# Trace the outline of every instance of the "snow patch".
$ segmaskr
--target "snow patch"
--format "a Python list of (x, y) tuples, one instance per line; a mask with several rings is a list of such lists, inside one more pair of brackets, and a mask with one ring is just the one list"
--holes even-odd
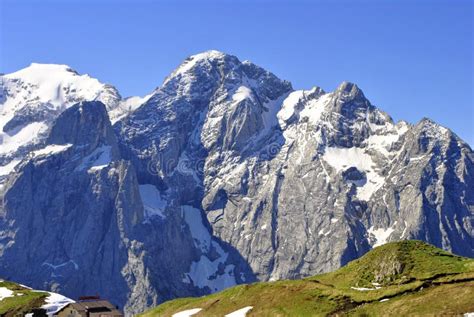
[(13, 73), (3, 76), (9, 79), (19, 79), (25, 83), (34, 87), (35, 93), (38, 97), (40, 102), (44, 103), (48, 102), (60, 108), (67, 100), (67, 91), (73, 91), (77, 94), (83, 96), (85, 100), (93, 100), (97, 98), (102, 90), (104, 90), (104, 85), (97, 80), (87, 75), (80, 75), (66, 65), (46, 64), (41, 64), (33, 63), (28, 67)]
[(88, 169), (89, 172), (93, 172), (102, 169), (106, 167), (110, 164), (111, 160), (112, 152), (111, 154), (112, 147), (107, 145), (103, 145), (103, 146), (96, 148), (92, 153), (87, 156), (83, 158), (82, 163), (75, 170), (83, 170)]
[[(2, 131), (0, 134), (0, 154), (10, 153), (10, 152), (18, 150), (18, 148), (26, 144), (34, 142), (38, 140), (37, 136), (47, 131), (48, 127), (47, 125), (41, 122), (33, 122), (23, 127), (18, 131), (13, 134), (12, 132), (7, 133)], [(10, 119), (3, 120), (0, 116), (0, 132), (3, 127), (3, 125), (7, 123)]]
[(357, 191), (356, 195), (360, 200), (369, 201), (372, 196), (378, 189), (382, 187), (385, 182), (385, 178), (381, 176), (377, 173), (374, 171), (368, 171), (366, 175), (367, 175), (367, 183), (363, 186), (358, 188)]
[[(116, 106), (120, 97), (113, 87), (101, 83), (88, 75), (80, 75), (66, 65), (44, 64), (33, 63), (28, 67), (13, 73), (0, 76), (0, 81), (6, 97), (0, 101), (0, 155), (5, 154), (13, 158), (23, 154), (18, 152), (23, 146), (37, 144), (46, 137), (50, 124), (61, 112), (80, 101), (100, 100), (106, 104), (108, 109)], [(19, 119), (15, 126), (3, 131), (6, 125), (17, 117)]]
[(330, 229), (327, 231), (325, 232), (322, 228), (318, 233), (318, 235), (323, 236), (327, 236), (329, 235), (331, 231)]
[(303, 90), (295, 91), (289, 94), (285, 100), (284, 100), (281, 108), (277, 115), (278, 121), (281, 128), (286, 128), (287, 123), (294, 115), (298, 115), (300, 119), (305, 118), (312, 124), (318, 124), (327, 104), (331, 100), (332, 94), (328, 93), (308, 100), (304, 104), (304, 108), (299, 109), (298, 104), (307, 97), (304, 96), (314, 94), (317, 88), (316, 87), (308, 91)]
[(52, 316), (55, 314), (64, 307), (70, 303), (74, 303), (75, 302), (71, 299), (59, 294), (51, 292), (47, 292), (50, 294), (45, 300), (46, 303), (40, 308), (42, 308), (46, 310), (48, 316)]
[(236, 285), (235, 277), (233, 275), (235, 265), (226, 265), (223, 273), (219, 273), (219, 267), (222, 266), (227, 258), (227, 253), (223, 258), (222, 255), (222, 249), (218, 251), (221, 256), (212, 262), (206, 255), (202, 255), (199, 261), (191, 263), (190, 271), (187, 274), (195, 286), (201, 288), (209, 287), (209, 289), (213, 292), (219, 291), (232, 286)]
[(316, 124), (320, 122), (321, 116), (324, 111), (327, 104), (331, 99), (332, 95), (330, 94), (326, 94), (311, 100), (306, 104), (304, 109), (300, 112), (300, 118), (308, 118), (309, 122), (313, 124)]
[(254, 100), (253, 98), (252, 91), (251, 89), (245, 86), (240, 86), (233, 95), (232, 98), (235, 103), (240, 102), (246, 99)]
[(202, 310), (202, 308), (194, 308), (196, 309), (191, 309), (176, 313), (171, 316), (173, 317), (188, 317), (192, 316), (196, 314)]
[(42, 149), (34, 151), (32, 153), (35, 157), (40, 156), (56, 154), (62, 152), (66, 150), (72, 146), (72, 144), (68, 144), (62, 145), (52, 144), (54, 145), (49, 145)]
[[(228, 255), (220, 246), (217, 242), (213, 241), (208, 230), (203, 224), (200, 210), (186, 205), (182, 207), (182, 212), (185, 220), (188, 225), (196, 247), (201, 248), (202, 254), (199, 260), (191, 263), (190, 270), (186, 275), (190, 279), (196, 287), (202, 288), (209, 287), (214, 292), (233, 286), (237, 284), (234, 274), (235, 265), (224, 265), (227, 259)], [(219, 256), (211, 261), (207, 255), (211, 249), (215, 250)], [(223, 272), (221, 267), (224, 267)]]
[(248, 306), (233, 312), (225, 315), (225, 317), (245, 317), (248, 312), (253, 309), (253, 306)]
[(149, 184), (139, 185), (139, 192), (144, 206), (145, 216), (146, 219), (149, 219), (155, 216), (158, 216), (165, 219), (164, 210), (167, 204), (165, 200), (163, 200), (160, 193), (157, 188), (153, 185)]
[(304, 91), (302, 90), (298, 90), (300, 91), (295, 91), (289, 94), (285, 100), (283, 102), (282, 106), (280, 110), (277, 114), (278, 122), (283, 129), (286, 125), (286, 121), (287, 121), (292, 117), (295, 112), (296, 105), (297, 105), (300, 100), (304, 95)]
[(352, 287), (350, 288), (358, 291), (372, 291), (380, 289), (381, 287), (370, 288), (358, 287)]
[(6, 298), (11, 297), (13, 296), (14, 292), (9, 289), (5, 287), (0, 287), (0, 301)]
[(265, 129), (262, 132), (263, 135), (273, 127), (278, 125), (278, 113), (281, 109), (282, 104), (289, 94), (285, 94), (274, 100), (271, 100), (267, 102), (262, 106), (268, 110), (266, 111), (264, 110), (262, 114), (262, 118), (264, 125)]
[(323, 160), (333, 167), (338, 173), (351, 167), (354, 167), (366, 173), (367, 181), (364, 185), (357, 188), (356, 196), (362, 200), (368, 201), (377, 190), (382, 187), (385, 182), (385, 178), (376, 172), (376, 166), (370, 155), (366, 153), (364, 149), (355, 147), (350, 148), (328, 147), (325, 151), (324, 155), (322, 156)]
[(21, 160), (12, 160), (11, 162), (3, 166), (0, 166), (0, 176), (4, 176), (9, 174), (14, 170), (15, 166), (17, 166), (20, 161)]
[(386, 229), (381, 228), (377, 229), (374, 229), (374, 226), (372, 226), (366, 231), (369, 233), (369, 237), (373, 237), (375, 239), (375, 243), (371, 246), (374, 248), (382, 245), (385, 244), (390, 236), (394, 231), (393, 227), (395, 226), (397, 222), (395, 222), (393, 226)]
[(416, 161), (423, 160), (426, 156), (427, 155), (423, 155), (421, 156), (415, 157), (408, 159), (411, 161)]
[(326, 162), (330, 165), (338, 172), (340, 172), (350, 167), (355, 167), (360, 170), (366, 171), (370, 171), (372, 168), (372, 160), (369, 154), (365, 153), (364, 149), (355, 147), (350, 148), (328, 147), (325, 151), (323, 158)]
[(388, 134), (375, 134), (370, 136), (367, 140), (368, 147), (375, 150), (380, 153), (387, 157), (390, 155), (390, 152), (392, 145), (400, 139), (400, 134), (396, 132)]

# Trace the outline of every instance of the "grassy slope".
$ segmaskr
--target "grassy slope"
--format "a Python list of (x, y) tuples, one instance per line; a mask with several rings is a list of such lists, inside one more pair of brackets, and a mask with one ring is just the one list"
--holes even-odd
[[(167, 302), (141, 316), (170, 316), (174, 313), (193, 308), (204, 309), (194, 316), (221, 316), (247, 306), (254, 307), (246, 316), (311, 316), (334, 315), (372, 316), (383, 315), (403, 316), (409, 314), (421, 315), (444, 314), (461, 314), (467, 312), (474, 312), (474, 260), (456, 256), (419, 241), (405, 241), (386, 244), (373, 250), (361, 258), (334, 272), (320, 275), (301, 280), (271, 282), (237, 286), (212, 295), (199, 298), (185, 298)], [(381, 289), (365, 291), (355, 290), (350, 287), (375, 288), (373, 282), (380, 283)], [(383, 298), (389, 300), (380, 302)]]
[(14, 292), (14, 296), (5, 298), (0, 301), (0, 316), (21, 316), (35, 308), (41, 307), (44, 303), (45, 298), (50, 294), (42, 292), (33, 291), (12, 282), (2, 281), (0, 283), (0, 287), (6, 287)]

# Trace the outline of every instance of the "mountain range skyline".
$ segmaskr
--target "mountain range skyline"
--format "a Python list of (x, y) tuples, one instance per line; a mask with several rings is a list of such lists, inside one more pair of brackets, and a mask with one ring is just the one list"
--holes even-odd
[(87, 1), (70, 1), (2, 0), (0, 4), (0, 73), (10, 73), (28, 66), (32, 62), (65, 64), (114, 85), (124, 97), (134, 95), (144, 96), (160, 85), (163, 79), (188, 56), (211, 49), (216, 49), (251, 61), (273, 71), (278, 77), (291, 81), (295, 89), (308, 89), (315, 84), (330, 92), (344, 81), (356, 82), (371, 97), (372, 103), (381, 107), (396, 120), (405, 120), (414, 123), (426, 116), (453, 130), (472, 146), (474, 142), (474, 113), (472, 48), (473, 28), (472, 22), (473, 2), (466, 0), (444, 1), (439, 0), (429, 1), (421, 0), (396, 2), (364, 0), (360, 1), (276, 1), (270, 6), (266, 0), (217, 2), (212, 0), (198, 1), (118, 1), (119, 5), (111, 5), (111, 0)]
[[(140, 102), (143, 102), (149, 98), (153, 93), (157, 89), (163, 84), (172, 73), (170, 70), (169, 75), (165, 76), (161, 81), (154, 89), (143, 95), (122, 95), (118, 89), (117, 91), (121, 96), (124, 100), (128, 100), (130, 101), (126, 104), (134, 109), (138, 106)], [(26, 67), (18, 70), (14, 72), (8, 74), (4, 74), (0, 73), (0, 75), (9, 75), (17, 73), (31, 68), (32, 67), (62, 67), (70, 70), (74, 72), (82, 75), (89, 76), (92, 78), (96, 78), (94, 75), (86, 72), (81, 72), (72, 66), (67, 64), (44, 63), (32, 62)], [(221, 54), (231, 55), (224, 52), (217, 50), (208, 50), (194, 55), (190, 55), (188, 58), (198, 55), (203, 54), (210, 52), (217, 52)], [(405, 121), (413, 124), (417, 122), (426, 118), (431, 119), (429, 116), (424, 116), (413, 122), (401, 118), (397, 120), (394, 117), (395, 121)], [(104, 84), (109, 85), (116, 87), (113, 82), (107, 82)], [(344, 82), (349, 82), (351, 81), (342, 80), (334, 89)], [(318, 86), (313, 86), (302, 88), (304, 89), (308, 89), (316, 87), (321, 88)], [(472, 143), (470, 143), (468, 139), (463, 140), (468, 143), (472, 147)], [(452, 127), (444, 126), (446, 128), (450, 128)], [(291, 80), (287, 81), (291, 84)], [(379, 108), (383, 109), (383, 106)]]

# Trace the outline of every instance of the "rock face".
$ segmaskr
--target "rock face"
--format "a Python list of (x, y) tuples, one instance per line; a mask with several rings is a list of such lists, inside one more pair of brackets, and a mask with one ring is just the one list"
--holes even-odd
[[(222, 289), (245, 279), (244, 272), (237, 279), (232, 275), (239, 270), (238, 265), (226, 264), (232, 260), (219, 241), (211, 237), (208, 230), (202, 223), (200, 211), (192, 206), (182, 206), (180, 211), (167, 217), (161, 207), (160, 194), (154, 185), (149, 184), (139, 185), (134, 167), (120, 156), (116, 137), (110, 124), (104, 104), (97, 102), (84, 102), (68, 108), (58, 117), (52, 127), (44, 148), (32, 152), (18, 167), (19, 172), (9, 178), (2, 198), (4, 203), (1, 210), (1, 234), (0, 264), (2, 276), (14, 277), (30, 285), (63, 293), (75, 298), (85, 294), (100, 294), (122, 305), (127, 304), (127, 312), (132, 313), (163, 300), (185, 295), (203, 294)], [(212, 274), (214, 279), (212, 283), (205, 281), (191, 285), (186, 274), (191, 268), (190, 274), (198, 277), (204, 273)]]
[[(327, 93), (320, 88), (294, 91), (289, 83), (253, 64), (215, 50), (189, 57), (148, 97), (127, 102), (134, 109), (127, 115), (116, 115), (110, 107), (124, 109), (123, 103), (84, 102), (51, 113), (51, 126), (35, 147), (17, 155), (17, 167), (9, 172), (0, 191), (4, 204), (0, 208), (0, 275), (36, 287), (47, 287), (71, 297), (97, 292), (124, 306), (130, 315), (170, 298), (207, 294), (239, 283), (301, 277), (332, 270), (386, 242), (407, 239), (420, 239), (461, 255), (474, 257), (474, 155), (470, 147), (450, 131), (427, 119), (413, 125), (403, 122), (394, 123), (387, 114), (373, 106), (355, 84), (344, 82), (335, 91)], [(2, 103), (11, 102), (7, 94)], [(116, 121), (112, 128), (109, 115)], [(15, 115), (10, 121), (22, 121)]]

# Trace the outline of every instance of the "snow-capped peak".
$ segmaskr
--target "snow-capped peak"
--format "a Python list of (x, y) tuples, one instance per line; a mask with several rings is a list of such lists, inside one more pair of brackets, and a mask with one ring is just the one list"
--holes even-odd
[(186, 73), (187, 74), (195, 69), (199, 65), (204, 65), (209, 62), (211, 63), (217, 60), (224, 60), (228, 58), (234, 59), (237, 62), (239, 62), (238, 58), (234, 56), (215, 50), (210, 50), (198, 54), (192, 55), (187, 58), (165, 79), (164, 84), (168, 83), (171, 79), (178, 76), (182, 76), (186, 77)]
[[(51, 124), (62, 111), (79, 102), (97, 100), (103, 102), (111, 112), (120, 106), (121, 96), (115, 88), (87, 75), (80, 74), (67, 65), (33, 63), (29, 66), (20, 70), (0, 77), (0, 169), (4, 169), (2, 174), (7, 174), (12, 171), (15, 163), (44, 139)], [(116, 111), (117, 116), (121, 115), (120, 111)]]
[(175, 74), (181, 73), (185, 73), (191, 69), (197, 64), (203, 61), (208, 61), (225, 58), (226, 54), (222, 52), (214, 50), (210, 50), (205, 52), (193, 55), (189, 57), (176, 69)]
[(58, 107), (67, 102), (67, 95), (73, 93), (86, 100), (92, 100), (97, 99), (105, 88), (105, 85), (88, 75), (81, 75), (67, 65), (51, 64), (46, 64), (32, 63), (30, 66), (13, 73), (2, 76), (13, 81), (19, 80), (28, 87), (26, 89), (34, 89), (34, 99), (42, 103), (50, 103)]
[(78, 76), (78, 73), (69, 66), (64, 64), (55, 64), (35, 63), (31, 63), (29, 66), (12, 73), (3, 75), (7, 78), (17, 78), (25, 80), (29, 82), (34, 82), (38, 80), (38, 76), (40, 77), (44, 77), (46, 72), (62, 72), (60, 73), (69, 72), (73, 73)]
[(222, 58), (228, 55), (228, 54), (225, 53), (217, 50), (207, 50), (209, 51), (202, 52), (191, 56), (190, 58), (194, 60), (209, 59), (215, 59)]

